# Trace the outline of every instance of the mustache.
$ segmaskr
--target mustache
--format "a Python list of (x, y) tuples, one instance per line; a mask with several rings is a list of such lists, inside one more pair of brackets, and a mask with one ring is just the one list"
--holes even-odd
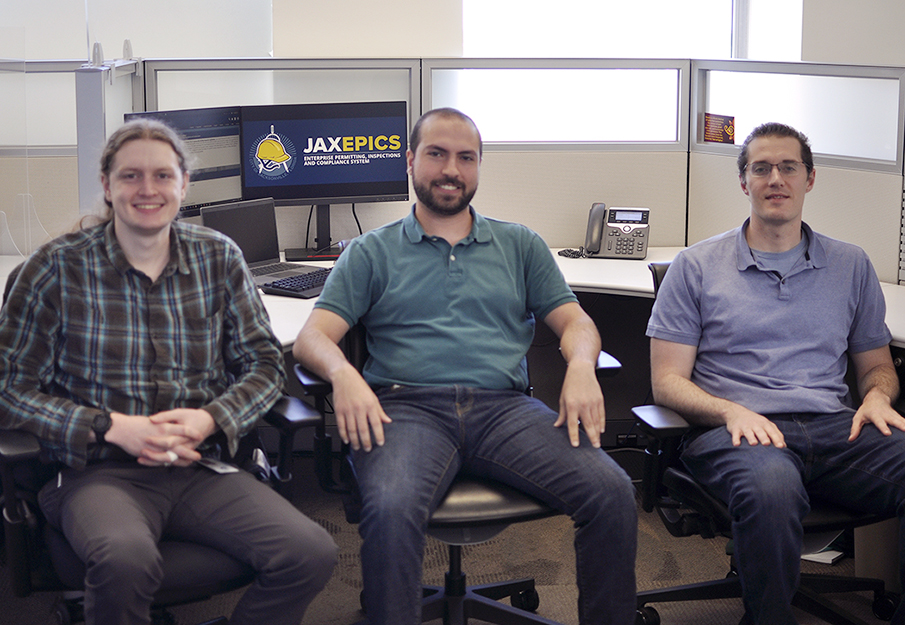
[(433, 184), (438, 186), (445, 185), (453, 185), (459, 188), (464, 188), (464, 183), (458, 180), (447, 177), (443, 177), (445, 178), (434, 180)]

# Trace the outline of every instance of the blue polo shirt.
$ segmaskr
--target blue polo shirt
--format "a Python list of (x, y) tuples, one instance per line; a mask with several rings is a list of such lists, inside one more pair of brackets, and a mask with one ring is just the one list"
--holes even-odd
[(339, 314), (351, 327), (361, 320), (367, 329), (367, 345), (370, 355), (362, 374), (371, 385), (449, 386), (458, 385), (489, 389), (525, 389), (528, 383), (525, 356), (533, 338), (536, 318), (542, 319), (562, 304), (577, 301), (564, 279), (547, 245), (537, 234), (522, 225), (488, 219), (470, 209), (475, 220), (470, 234), (452, 247), (444, 239), (427, 236), (412, 212), (407, 217), (357, 237), (339, 258), (315, 306)]
[(647, 330), (647, 336), (697, 347), (697, 358), (691, 380), (708, 393), (740, 404), (760, 414), (796, 412), (833, 413), (849, 410), (852, 404), (844, 378), (848, 352), (857, 353), (888, 345), (892, 337), (885, 323), (885, 301), (877, 277), (867, 254), (859, 247), (814, 233), (806, 224), (802, 225), (809, 242), (804, 258), (783, 277), (758, 265), (744, 237), (748, 221), (741, 227), (689, 247), (676, 257), (659, 289)]

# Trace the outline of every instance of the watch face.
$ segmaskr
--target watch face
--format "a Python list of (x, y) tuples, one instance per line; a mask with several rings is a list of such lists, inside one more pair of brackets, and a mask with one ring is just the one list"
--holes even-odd
[(108, 431), (112, 425), (112, 420), (108, 411), (104, 411), (95, 416), (92, 426), (92, 430), (96, 433), (104, 433)]

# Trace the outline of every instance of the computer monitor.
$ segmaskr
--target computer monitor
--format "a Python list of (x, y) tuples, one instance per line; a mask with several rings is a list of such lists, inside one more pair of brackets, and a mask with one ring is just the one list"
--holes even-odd
[(189, 163), (191, 174), (186, 198), (180, 210), (180, 216), (191, 216), (198, 215), (201, 207), (241, 199), (242, 192), (240, 167), (239, 106), (130, 113), (124, 114), (125, 121), (143, 117), (159, 119), (177, 131), (184, 140), (193, 162)]
[(317, 205), (317, 232), (315, 249), (325, 250), (330, 248), (329, 205), (341, 203), (408, 201), (408, 183), (406, 159), (408, 121), (405, 102), (368, 102), (240, 106), (241, 187), (243, 199), (273, 197), (277, 205)]

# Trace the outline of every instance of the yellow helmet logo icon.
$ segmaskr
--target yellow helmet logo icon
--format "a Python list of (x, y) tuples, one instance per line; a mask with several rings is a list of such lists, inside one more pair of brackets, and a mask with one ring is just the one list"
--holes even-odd
[[(271, 133), (261, 140), (255, 151), (255, 156), (258, 166), (258, 173), (266, 176), (275, 174), (282, 167), (287, 173), (289, 170), (289, 162), (293, 157), (286, 149), (280, 136), (274, 132), (273, 126), (271, 126)], [(290, 142), (290, 152), (292, 146)]]
[(268, 138), (262, 141), (259, 145), (257, 151), (257, 157), (261, 160), (266, 160), (281, 163), (286, 161), (292, 158), (286, 153), (282, 144), (277, 140)]

